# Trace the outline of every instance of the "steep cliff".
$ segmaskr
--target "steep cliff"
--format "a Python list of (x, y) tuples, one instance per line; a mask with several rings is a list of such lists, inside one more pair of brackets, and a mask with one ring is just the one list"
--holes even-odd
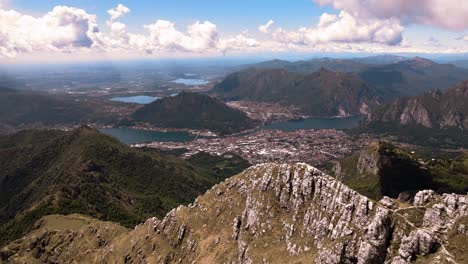
[(342, 159), (335, 164), (333, 173), (335, 177), (353, 189), (366, 196), (375, 199), (380, 199), (384, 196), (396, 198), (401, 194), (408, 199), (418, 191), (426, 189), (432, 189), (439, 193), (467, 193), (468, 189), (468, 155), (461, 155), (455, 159), (431, 159), (420, 157), (415, 153), (387, 142), (383, 141), (377, 141), (370, 144), (360, 152)]
[(450, 89), (444, 92), (436, 91), (418, 96), (414, 97), (402, 98), (381, 106), (375, 109), (370, 116), (370, 122), (376, 122), (391, 123), (401, 125), (420, 125), (424, 127), (438, 129), (450, 127), (454, 127), (466, 130), (468, 129), (468, 81), (465, 81)]
[(53, 216), (38, 223), (37, 229), (25, 237), (12, 243), (0, 251), (1, 258), (12, 263), (19, 263), (37, 261), (50, 262), (128, 263), (380, 263), (400, 264), (415, 261), (422, 263), (463, 263), (468, 260), (464, 247), (468, 241), (468, 197), (463, 195), (447, 194), (440, 196), (429, 190), (417, 193), (413, 204), (401, 204), (387, 197), (377, 202), (359, 194), (333, 178), (306, 164), (275, 164), (271, 163), (254, 166), (214, 187), (198, 198), (190, 206), (181, 206), (171, 211), (162, 219), (152, 218), (130, 231), (126, 231), (115, 225), (76, 216), (78, 224), (63, 226), (63, 222), (70, 223), (70, 217)]

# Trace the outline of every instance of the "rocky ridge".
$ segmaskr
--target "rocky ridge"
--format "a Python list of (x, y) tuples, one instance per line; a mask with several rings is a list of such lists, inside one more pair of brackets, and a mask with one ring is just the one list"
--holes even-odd
[[(464, 263), (468, 258), (463, 249), (468, 241), (468, 196), (451, 194), (439, 195), (430, 190), (418, 192), (411, 204), (401, 204), (387, 197), (377, 202), (359, 194), (333, 178), (306, 164), (280, 164), (271, 163), (254, 166), (214, 187), (198, 198), (190, 206), (181, 206), (168, 213), (163, 219), (151, 218), (131, 231), (117, 234), (114, 238), (101, 238), (102, 229), (95, 232), (79, 230), (55, 230), (51, 235), (39, 236), (45, 232), (51, 232), (52, 227), (40, 226), (27, 236), (12, 243), (0, 251), (1, 259), (14, 263), (21, 263), (28, 260), (39, 260), (43, 262), (58, 262), (65, 261), (103, 263), (288, 263), (391, 263), (398, 264), (420, 261), (427, 263)], [(107, 225), (104, 229), (108, 232), (116, 227)], [(87, 241), (101, 241), (98, 243), (87, 243)]]
[(413, 97), (402, 98), (376, 108), (369, 117), (368, 122), (373, 123), (381, 122), (382, 123), (391, 123), (401, 125), (419, 125), (428, 128), (433, 128), (437, 129), (453, 127), (464, 130), (468, 129), (468, 108), (466, 105), (468, 98), (468, 81), (464, 81), (454, 87), (443, 92), (439, 91), (435, 91), (421, 95)]

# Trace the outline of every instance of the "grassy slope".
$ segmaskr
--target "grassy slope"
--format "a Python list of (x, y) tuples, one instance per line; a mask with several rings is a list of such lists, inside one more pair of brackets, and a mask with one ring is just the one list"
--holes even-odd
[(116, 139), (100, 134), (94, 130), (84, 127), (69, 133), (53, 131), (25, 131), (15, 135), (0, 138), (0, 164), (2, 168), (0, 172), (0, 245), (21, 236), (36, 220), (45, 215), (79, 213), (105, 220), (117, 222), (127, 227), (131, 227), (151, 216), (162, 216), (177, 205), (188, 203), (216, 183), (230, 175), (213, 173), (205, 167), (199, 168), (190, 163), (180, 159), (132, 149), (120, 143)]

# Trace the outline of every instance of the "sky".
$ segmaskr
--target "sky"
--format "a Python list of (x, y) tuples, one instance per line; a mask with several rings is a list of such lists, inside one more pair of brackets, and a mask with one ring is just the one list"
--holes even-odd
[(468, 53), (468, 0), (272, 0), (153, 0), (149, 1), (135, 0), (120, 1), (106, 0), (0, 0), (0, 62), (6, 63), (97, 60), (108, 59), (115, 60), (147, 58), (151, 59), (235, 56), (254, 56), (259, 54), (328, 53), (442, 53), (449, 54)]

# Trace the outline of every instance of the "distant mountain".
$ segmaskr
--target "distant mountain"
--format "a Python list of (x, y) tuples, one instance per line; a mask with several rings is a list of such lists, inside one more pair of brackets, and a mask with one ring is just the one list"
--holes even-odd
[(137, 110), (132, 116), (133, 121), (151, 124), (155, 126), (177, 128), (200, 129), (208, 129), (223, 134), (231, 133), (254, 127), (255, 123), (244, 113), (228, 106), (223, 102), (215, 98), (203, 94), (187, 92), (181, 92), (176, 96), (163, 98), (145, 106)]
[(280, 60), (267, 61), (248, 66), (261, 69), (281, 69), (300, 74), (308, 74), (319, 70), (323, 68), (334, 71), (357, 74), (362, 79), (369, 85), (381, 91), (383, 99), (390, 99), (398, 97), (415, 95), (435, 89), (446, 89), (466, 79), (468, 75), (468, 69), (457, 67), (451, 64), (439, 64), (427, 59), (418, 57), (410, 58), (392, 55), (379, 55), (362, 58), (350, 59), (343, 59), (323, 58), (292, 62)]
[(429, 190), (418, 192), (413, 199), (404, 203), (387, 197), (378, 202), (361, 195), (335, 179), (304, 163), (288, 164), (267, 163), (255, 166), (215, 186), (188, 206), (181, 206), (171, 211), (163, 218), (150, 218), (130, 231), (114, 224), (76, 215), (65, 216), (53, 215), (42, 218), (31, 233), (0, 250), (0, 260), (15, 263), (34, 263), (38, 262), (73, 263), (237, 263), (241, 264), (256, 263), (364, 263), (466, 263), (468, 256), (465, 246), (468, 241), (466, 230), (468, 196), (452, 194), (439, 195)]
[(458, 67), (468, 69), (468, 60), (460, 60), (456, 61), (451, 61), (450, 63)]
[(350, 59), (321, 58), (314, 59), (291, 62), (283, 60), (272, 60), (249, 65), (245, 68), (275, 69), (283, 69), (288, 71), (293, 72), (304, 74), (312, 73), (318, 71), (322, 68), (325, 68), (332, 71), (347, 72), (357, 72), (366, 68), (367, 65), (358, 61)]
[(95, 111), (86, 105), (75, 101), (71, 98), (65, 97), (54, 96), (36, 92), (20, 91), (14, 90), (0, 85), (0, 124), (16, 125), (27, 124), (42, 124), (46, 125), (67, 124), (77, 124), (90, 120), (94, 117)]
[(342, 159), (336, 164), (334, 173), (336, 178), (360, 193), (374, 199), (380, 199), (385, 195), (396, 199), (402, 193), (410, 198), (418, 191), (427, 189), (431, 189), (441, 193), (455, 193), (465, 194), (468, 190), (468, 153), (453, 160), (431, 160), (427, 162), (422, 162), (421, 158), (404, 149), (395, 146), (387, 142), (380, 141), (372, 143), (359, 153)]
[[(117, 222), (127, 227), (131, 227), (150, 216), (162, 216), (171, 209), (181, 204), (188, 203), (213, 185), (228, 176), (223, 172), (223, 168), (228, 168), (233, 175), (246, 167), (237, 160), (238, 165), (232, 166), (230, 159), (210, 161), (210, 157), (204, 156), (202, 160), (192, 162), (131, 148), (86, 126), (70, 132), (39, 130), (27, 130), (8, 136), (0, 136), (0, 244), (16, 239), (32, 227), (33, 223), (41, 217), (48, 214), (61, 214), (80, 213), (103, 220)], [(222, 169), (212, 170), (219, 163), (223, 164)]]
[(451, 127), (459, 128), (468, 131), (468, 80), (457, 85), (453, 88), (443, 91), (436, 91), (419, 95), (421, 96), (400, 98), (376, 108), (370, 116), (369, 122), (386, 122), (401, 125), (420, 125), (429, 128), (434, 128), (439, 129)]
[(375, 87), (384, 92), (387, 98), (392, 98), (404, 96), (410, 96), (419, 94), (436, 89), (447, 89), (468, 78), (468, 69), (459, 68), (451, 64), (439, 64), (423, 58), (416, 57), (411, 59), (402, 61), (396, 63), (369, 67), (364, 70), (359, 72), (358, 75), (371, 86)]
[(378, 55), (352, 59), (353, 61), (365, 64), (389, 64), (396, 63), (407, 60), (409, 58), (402, 56), (387, 54), (381, 54), (383, 55)]
[(406, 141), (418, 144), (439, 147), (445, 146), (450, 147), (468, 147), (468, 80), (444, 91), (435, 91), (423, 94), (419, 96), (400, 98), (375, 108), (361, 128), (356, 129), (355, 133), (369, 132), (373, 133), (395, 135)]
[(310, 74), (301, 74), (288, 71), (284, 69), (267, 69), (251, 68), (228, 75), (225, 79), (214, 87), (211, 92), (216, 95), (226, 100), (247, 100), (267, 102), (277, 102), (287, 106), (292, 106), (300, 108), (304, 114), (323, 117), (355, 115), (368, 112), (369, 108), (378, 103), (379, 99), (379, 92), (366, 84), (365, 82), (355, 75), (335, 72), (322, 68), (317, 72)]

